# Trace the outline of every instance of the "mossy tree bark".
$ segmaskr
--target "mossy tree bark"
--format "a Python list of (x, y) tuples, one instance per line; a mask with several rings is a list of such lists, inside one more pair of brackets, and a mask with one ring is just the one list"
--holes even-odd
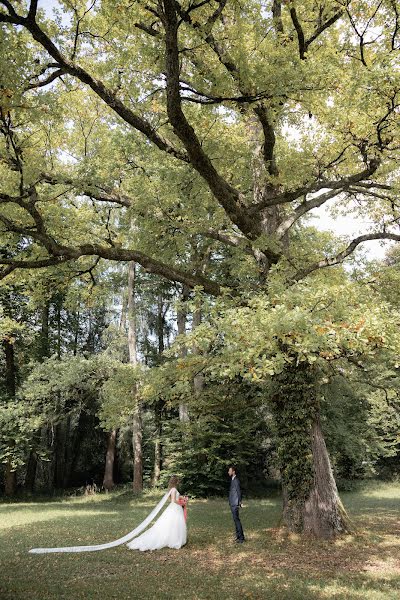
[(287, 369), (275, 379), (276, 389), (273, 398), (273, 403), (278, 439), (278, 453), (282, 475), (283, 497), (283, 523), (292, 532), (309, 534), (319, 538), (330, 538), (350, 530), (349, 519), (340, 500), (321, 426), (317, 389), (317, 373), (309, 366), (300, 366)]

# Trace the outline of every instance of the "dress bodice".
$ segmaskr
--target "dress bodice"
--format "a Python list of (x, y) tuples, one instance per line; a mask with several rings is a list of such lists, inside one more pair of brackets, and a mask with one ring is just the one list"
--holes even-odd
[(171, 488), (171, 494), (174, 490), (176, 499), (178, 499), (180, 496), (179, 491), (175, 488)]

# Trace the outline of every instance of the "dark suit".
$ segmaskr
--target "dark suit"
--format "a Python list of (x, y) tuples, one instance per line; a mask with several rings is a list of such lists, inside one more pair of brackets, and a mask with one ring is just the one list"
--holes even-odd
[(233, 519), (235, 524), (236, 534), (236, 539), (240, 541), (244, 541), (244, 535), (243, 530), (239, 516), (239, 509), (242, 499), (240, 483), (239, 479), (235, 475), (231, 481), (229, 493), (229, 503), (231, 510)]

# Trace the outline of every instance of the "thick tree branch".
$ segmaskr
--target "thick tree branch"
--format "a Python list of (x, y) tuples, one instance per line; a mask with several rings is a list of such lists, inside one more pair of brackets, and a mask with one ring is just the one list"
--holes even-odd
[[(379, 159), (373, 158), (370, 162), (369, 166), (362, 171), (353, 175), (344, 177), (338, 180), (317, 181), (306, 186), (303, 186), (292, 191), (285, 192), (274, 197), (265, 199), (251, 207), (251, 212), (256, 213), (267, 207), (276, 205), (289, 203), (309, 193), (315, 193), (323, 189), (338, 190), (345, 190), (354, 184), (360, 185), (363, 180), (367, 179), (376, 172), (380, 163)], [(375, 186), (375, 184), (368, 182), (364, 182), (365, 184)]]
[(364, 196), (368, 196), (379, 199), (386, 200), (394, 204), (395, 204), (394, 198), (392, 196), (374, 191), (370, 189), (362, 187), (363, 186), (354, 185), (349, 188), (349, 191), (354, 193), (355, 194), (361, 194)]
[(107, 260), (127, 262), (132, 261), (139, 263), (147, 271), (161, 276), (172, 281), (176, 281), (191, 287), (202, 286), (205, 292), (214, 295), (219, 295), (221, 291), (219, 284), (199, 274), (192, 274), (164, 263), (139, 251), (122, 248), (118, 246), (107, 247), (97, 243), (80, 245), (73, 247), (57, 242), (53, 236), (47, 231), (44, 219), (36, 206), (38, 199), (35, 188), (31, 188), (30, 195), (28, 199), (3, 195), (3, 202), (14, 202), (26, 211), (32, 221), (32, 225), (22, 225), (0, 213), (0, 221), (5, 227), (5, 231), (16, 234), (20, 237), (33, 240), (40, 246), (46, 249), (49, 256), (43, 259), (32, 260), (28, 257), (27, 259), (15, 258), (0, 258), (0, 263), (8, 267), (3, 273), (3, 277), (18, 268), (39, 268), (71, 260), (75, 260), (83, 256), (96, 256)]
[(29, 269), (27, 270), (43, 268), (56, 265), (61, 264), (70, 260), (69, 258), (55, 257), (50, 258), (31, 260), (3, 259), (0, 258), (0, 263), (6, 266), (2, 269), (0, 269), (0, 280), (4, 279), (8, 275), (12, 272), (18, 269)]
[(379, 232), (362, 235), (352, 240), (346, 248), (335, 256), (323, 259), (314, 263), (307, 267), (298, 271), (296, 275), (293, 278), (293, 282), (303, 279), (308, 275), (313, 272), (320, 269), (340, 264), (349, 256), (354, 252), (358, 245), (365, 242), (373, 240), (391, 240), (400, 242), (400, 235), (388, 232)]
[(282, 13), (281, 0), (273, 0), (272, 13), (275, 24), (275, 26), (276, 30), (280, 33), (284, 33), (284, 30), (282, 18)]
[(344, 190), (333, 190), (331, 191), (320, 195), (312, 199), (304, 201), (280, 224), (277, 230), (277, 235), (280, 240), (292, 226), (298, 220), (307, 213), (313, 209), (323, 205), (324, 203), (340, 194)]
[(222, 232), (209, 229), (204, 231), (200, 231), (200, 234), (211, 239), (218, 241), (226, 245), (234, 247), (239, 248), (244, 252), (249, 255), (254, 256), (254, 251), (251, 246), (247, 238), (233, 235), (226, 232)]
[[(231, 76), (241, 94), (238, 98), (230, 99), (243, 105), (252, 103), (264, 98), (268, 100), (269, 96), (267, 92), (250, 93), (243, 82), (239, 68), (230, 55), (226, 48), (216, 39), (211, 30), (214, 23), (220, 17), (226, 2), (220, 2), (220, 6), (214, 14), (212, 20), (209, 19), (205, 25), (201, 25), (197, 23), (193, 23), (187, 12), (178, 9), (181, 17), (184, 21), (193, 27), (202, 37), (215, 54), (219, 61)], [(266, 169), (270, 175), (278, 175), (278, 170), (274, 156), (275, 136), (274, 129), (268, 115), (266, 107), (261, 103), (252, 109), (260, 122), (264, 136), (264, 142), (263, 146)], [(216, 98), (211, 98), (207, 101), (184, 97), (184, 101), (191, 101), (203, 104), (210, 104), (219, 103)]]
[(274, 128), (269, 120), (267, 110), (263, 104), (260, 104), (253, 110), (258, 117), (262, 127), (264, 137), (263, 152), (264, 160), (267, 171), (271, 176), (277, 176), (279, 173), (275, 159), (274, 152), (275, 144), (276, 140)]
[(148, 121), (135, 113), (123, 103), (111, 89), (107, 88), (103, 82), (90, 75), (87, 71), (64, 56), (64, 55), (33, 18), (18, 15), (12, 8), (8, 0), (1, 0), (2, 3), (7, 6), (10, 14), (6, 15), (0, 13), (0, 22), (4, 21), (25, 27), (31, 34), (34, 39), (41, 45), (56, 62), (59, 67), (65, 72), (75, 77), (88, 86), (115, 112), (127, 123), (140, 132), (161, 150), (185, 162), (189, 162), (186, 154), (180, 150), (175, 148), (167, 141), (159, 135)]
[(63, 69), (57, 69), (57, 70), (47, 76), (46, 78), (35, 83), (30, 84), (24, 89), (29, 90), (47, 86), (58, 78), (62, 76), (65, 72)]
[(298, 40), (298, 44), (300, 59), (303, 60), (307, 57), (305, 57), (306, 47), (305, 38), (304, 34), (303, 29), (299, 21), (295, 7), (292, 6), (290, 9), (290, 14), (293, 24), (295, 28)]
[(28, 197), (28, 194), (24, 194), (23, 196), (11, 196), (7, 194), (3, 193), (0, 193), (0, 204), (11, 203), (20, 204), (23, 199)]
[(400, 30), (400, 11), (398, 7), (397, 0), (390, 0), (390, 3), (393, 9), (395, 18), (394, 29), (391, 38), (391, 47), (392, 51), (400, 49), (399, 48), (399, 46), (396, 47), (397, 36)]
[(29, 9), (28, 16), (27, 15), (28, 20), (35, 20), (36, 18), (37, 9), (38, 5), (38, 0), (31, 0)]
[(75, 180), (69, 177), (61, 175), (55, 175), (43, 172), (40, 176), (40, 180), (51, 185), (64, 185), (72, 187), (76, 192), (102, 202), (108, 202), (126, 207), (131, 207), (133, 204), (133, 199), (130, 197), (124, 194), (114, 190), (111, 187), (86, 184)]
[(324, 31), (330, 27), (343, 16), (345, 10), (340, 10), (337, 12), (318, 27), (312, 35), (306, 40), (305, 45), (305, 50), (307, 51), (310, 44), (318, 38)]
[(136, 28), (143, 31), (149, 35), (153, 37), (159, 37), (160, 32), (152, 26), (149, 26), (144, 23), (138, 22), (137, 22), (133, 24)]
[[(113, 248), (104, 247), (98, 244), (84, 244), (77, 247), (69, 247), (61, 245), (56, 245), (53, 249), (55, 255), (45, 259), (39, 259), (35, 261), (27, 260), (10, 259), (0, 258), (0, 264), (6, 265), (9, 273), (12, 266), (13, 269), (24, 268), (40, 268), (61, 262), (72, 261), (84, 256), (96, 256), (107, 260), (123, 262), (128, 262), (133, 261), (139, 263), (147, 272), (159, 275), (169, 280), (179, 282), (186, 285), (191, 288), (202, 286), (205, 292), (215, 296), (221, 294), (221, 289), (219, 284), (201, 275), (195, 275), (166, 264), (139, 251), (115, 247)], [(25, 235), (30, 236), (31, 231), (24, 231)]]
[(189, 156), (191, 164), (207, 183), (211, 191), (224, 209), (233, 223), (247, 236), (251, 238), (257, 237), (260, 233), (255, 221), (248, 218), (240, 196), (239, 192), (228, 183), (216, 170), (210, 159), (204, 151), (200, 142), (193, 128), (187, 120), (183, 112), (181, 102), (179, 77), (180, 73), (178, 42), (177, 36), (178, 28), (178, 22), (175, 4), (174, 0), (163, 0), (166, 53), (167, 95), (167, 110), (169, 119), (175, 133), (183, 143)]
[[(9, 19), (7, 19), (6, 22), (14, 23), (16, 18), (17, 20), (19, 17), (15, 11), (10, 1), (8, 0), (0, 0), (0, 4), (1, 4), (6, 7), (7, 11), (8, 9), (9, 15)], [(1, 17), (5, 16), (6, 17), (8, 16), (6, 15), (1, 14)], [(10, 19), (14, 19), (13, 21), (9, 20)]]

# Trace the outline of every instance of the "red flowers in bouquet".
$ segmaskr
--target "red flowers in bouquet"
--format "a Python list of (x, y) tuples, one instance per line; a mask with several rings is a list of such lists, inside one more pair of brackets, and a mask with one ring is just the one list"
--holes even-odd
[(187, 519), (187, 508), (188, 500), (189, 500), (188, 496), (180, 496), (177, 501), (178, 504), (182, 506), (184, 511), (184, 516), (186, 522)]

